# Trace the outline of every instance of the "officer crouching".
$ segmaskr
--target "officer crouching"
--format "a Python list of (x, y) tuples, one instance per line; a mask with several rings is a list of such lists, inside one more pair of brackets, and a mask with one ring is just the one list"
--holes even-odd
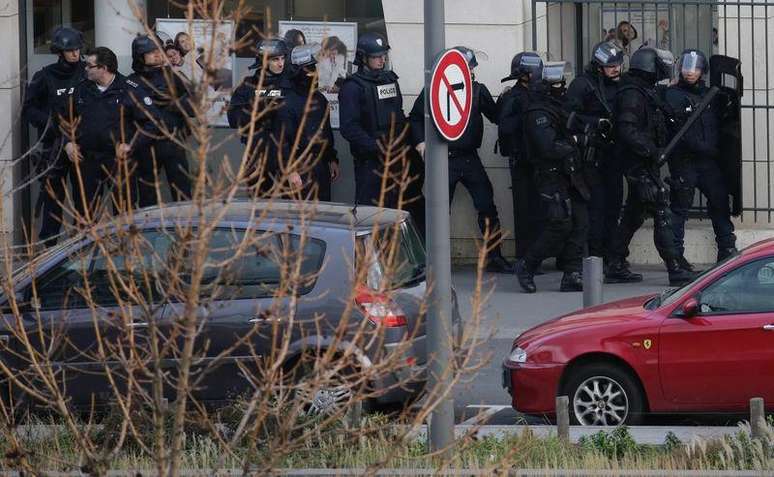
[[(117, 57), (111, 50), (105, 47), (98, 47), (86, 54), (86, 69), (87, 79), (78, 84), (73, 94), (72, 117), (69, 111), (62, 111), (62, 116), (76, 126), (73, 137), (70, 131), (62, 131), (65, 150), (73, 165), (72, 182), (72, 195), (75, 207), (84, 222), (88, 223), (96, 218), (101, 198), (106, 190), (112, 187), (118, 204), (127, 204), (128, 197), (121, 197), (116, 193), (126, 191), (126, 179), (116, 167), (116, 156), (126, 158), (135, 151), (147, 147), (159, 131), (149, 117), (159, 117), (161, 113), (154, 104), (148, 91), (129, 81), (117, 71)], [(120, 181), (112, 182), (119, 177)]]

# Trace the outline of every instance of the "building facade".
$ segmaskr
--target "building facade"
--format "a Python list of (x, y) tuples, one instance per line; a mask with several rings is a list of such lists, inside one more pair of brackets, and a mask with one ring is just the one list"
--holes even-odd
[[(477, 77), (497, 97), (506, 86), (499, 79), (507, 75), (513, 54), (533, 48), (550, 59), (567, 59), (577, 71), (588, 61), (588, 52), (595, 43), (616, 32), (622, 23), (628, 23), (627, 48), (632, 51), (644, 42), (679, 53), (686, 47), (698, 47), (707, 52), (727, 54), (741, 58), (745, 77), (743, 109), (743, 215), (736, 220), (740, 246), (770, 235), (774, 220), (771, 119), (774, 58), (774, 45), (768, 33), (774, 28), (774, 2), (725, 2), (706, 0), (675, 0), (619, 3), (610, 1), (550, 2), (531, 0), (446, 0), (446, 45), (467, 45), (480, 53)], [(143, 15), (151, 26), (159, 19), (184, 18), (184, 12), (167, 0), (11, 0), (0, 5), (0, 35), (4, 44), (0, 52), (0, 190), (3, 194), (0, 231), (5, 238), (22, 244), (33, 213), (37, 186), (28, 186), (31, 170), (24, 153), (35, 140), (19, 119), (24, 86), (33, 73), (56, 58), (48, 52), (51, 32), (61, 23), (84, 31), (88, 45), (108, 46), (118, 54), (121, 72), (129, 72), (131, 39), (143, 28), (136, 15)], [(238, 35), (253, 29), (280, 31), (280, 21), (320, 21), (356, 23), (358, 32), (377, 31), (385, 32), (392, 47), (391, 62), (400, 79), (407, 112), (424, 84), (422, 0), (247, 0), (251, 12), (235, 30)], [(487, 123), (480, 153), (495, 189), (495, 198), (505, 229), (512, 229), (511, 187), (507, 160), (495, 153), (496, 127)], [(457, 192), (452, 209), (452, 254), (457, 259), (473, 258), (478, 234), (472, 202), (466, 192)], [(707, 220), (693, 220), (686, 238), (689, 261), (712, 262), (715, 253), (712, 232)], [(351, 160), (346, 142), (336, 134), (344, 178), (335, 185), (334, 200), (351, 201), (354, 190)], [(658, 263), (649, 230), (640, 231), (632, 247), (632, 262)], [(246, 73), (252, 54), (248, 51), (237, 51), (234, 68), (237, 81)], [(239, 144), (235, 138), (224, 147), (224, 156), (239, 158)], [(225, 140), (232, 132), (224, 128), (216, 133)], [(505, 251), (512, 251), (512, 243), (507, 240)], [(703, 205), (697, 197), (697, 211)]]

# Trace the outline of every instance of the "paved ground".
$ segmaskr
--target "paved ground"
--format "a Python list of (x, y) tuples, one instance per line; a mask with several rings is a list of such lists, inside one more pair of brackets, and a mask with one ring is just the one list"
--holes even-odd
[[(489, 337), (477, 353), (481, 364), (480, 370), (456, 387), (454, 395), (456, 419), (458, 423), (467, 422), (472, 416), (485, 411), (491, 416), (486, 423), (501, 425), (523, 423), (537, 424), (544, 423), (543, 419), (520, 415), (510, 408), (510, 397), (501, 386), (501, 363), (510, 351), (513, 339), (526, 329), (560, 315), (582, 308), (582, 293), (558, 293), (561, 274), (548, 265), (545, 275), (536, 277), (538, 293), (529, 295), (521, 292), (514, 276), (487, 274), (485, 289), (492, 292), (483, 311), (483, 318), (478, 334), (482, 337)], [(668, 287), (667, 272), (661, 267), (634, 268), (645, 275), (643, 283), (604, 285), (603, 298), (605, 302), (640, 295), (659, 292)], [(473, 267), (456, 267), (453, 272), (452, 280), (459, 297), (462, 316), (466, 317), (471, 315), (470, 297), (475, 283), (475, 271)], [(719, 425), (736, 424), (737, 418), (733, 416), (693, 417), (688, 418), (684, 417), (651, 417), (648, 424), (665, 425)]]

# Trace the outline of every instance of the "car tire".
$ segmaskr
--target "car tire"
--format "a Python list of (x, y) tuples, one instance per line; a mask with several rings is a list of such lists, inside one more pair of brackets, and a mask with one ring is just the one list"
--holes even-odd
[(588, 426), (599, 425), (607, 425), (611, 426), (639, 424), (642, 420), (645, 409), (644, 402), (644, 394), (636, 378), (628, 371), (619, 366), (603, 363), (592, 363), (570, 370), (571, 374), (564, 387), (563, 392), (569, 399), (569, 412), (571, 424)]
[[(360, 415), (363, 411), (363, 400), (356, 397), (364, 391), (358, 380), (358, 373), (355, 365), (344, 366), (338, 374), (327, 377), (326, 381), (320, 386), (315, 386), (313, 381), (319, 379), (319, 370), (315, 370), (314, 362), (317, 358), (312, 355), (304, 355), (294, 360), (293, 364), (285, 367), (290, 370), (290, 377), (294, 385), (298, 386), (294, 399), (303, 399), (306, 415), (330, 415), (339, 413)], [(307, 382), (311, 382), (312, 387), (308, 389), (303, 386)]]

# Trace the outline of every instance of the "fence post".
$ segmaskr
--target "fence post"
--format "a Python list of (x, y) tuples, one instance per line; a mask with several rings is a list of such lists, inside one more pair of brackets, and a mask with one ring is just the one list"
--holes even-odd
[(603, 279), (603, 258), (591, 256), (583, 259), (583, 308), (602, 304), (603, 300), (603, 291), (602, 287)]
[(559, 439), (566, 443), (569, 442), (569, 398), (566, 396), (556, 396), (556, 416), (557, 430)]
[(762, 439), (765, 435), (766, 424), (765, 415), (765, 404), (763, 398), (752, 398), (750, 401), (750, 415), (751, 437), (754, 439)]

